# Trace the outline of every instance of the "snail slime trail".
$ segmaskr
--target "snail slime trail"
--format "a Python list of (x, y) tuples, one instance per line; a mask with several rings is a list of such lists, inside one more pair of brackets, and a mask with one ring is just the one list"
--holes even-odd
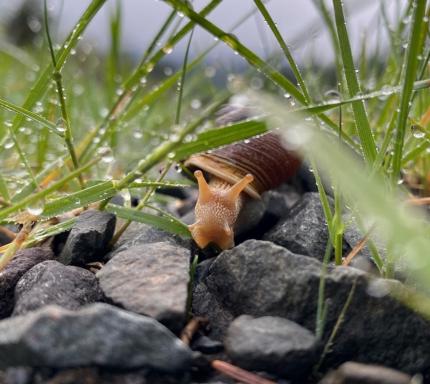
[[(188, 227), (194, 240), (200, 248), (205, 248), (209, 243), (213, 243), (223, 250), (234, 246), (234, 238), (235, 224), (240, 211), (246, 207), (246, 195), (255, 199), (259, 198), (262, 193), (278, 186), (292, 177), (299, 168), (301, 161), (296, 153), (285, 148), (280, 137), (273, 132), (242, 142), (232, 144), (209, 153), (193, 155), (184, 164), (193, 171), (198, 183), (199, 195), (195, 209), (196, 222)], [(202, 170), (209, 179), (208, 184)]]

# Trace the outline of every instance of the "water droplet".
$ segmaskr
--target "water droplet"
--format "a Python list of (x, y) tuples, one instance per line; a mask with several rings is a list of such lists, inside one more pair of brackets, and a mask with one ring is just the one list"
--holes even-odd
[(29, 206), (27, 209), (27, 210), (31, 215), (38, 216), (42, 213), (44, 208), (43, 205), (39, 204), (35, 204), (37, 205)]
[(196, 109), (194, 110), (201, 108), (202, 103), (201, 102), (199, 99), (193, 99), (190, 104), (192, 109)]
[(141, 139), (143, 137), (143, 133), (140, 131), (137, 130), (133, 132), (133, 137), (137, 139)]
[(291, 98), (291, 94), (289, 93), (284, 93), (283, 97), (287, 99)]
[(173, 69), (171, 67), (167, 66), (165, 68), (164, 66), (163, 73), (167, 76), (169, 76), (173, 74)]
[(421, 127), (414, 125), (411, 128), (413, 136), (417, 139), (419, 139), (424, 138), (426, 134), (425, 133), (422, 129)]
[(173, 50), (173, 46), (171, 45), (165, 45), (162, 49), (163, 52), (168, 55), (169, 54), (171, 54)]
[(4, 144), (4, 148), (7, 149), (9, 149), (13, 147), (14, 146), (14, 142), (10, 140), (11, 141), (6, 141)]

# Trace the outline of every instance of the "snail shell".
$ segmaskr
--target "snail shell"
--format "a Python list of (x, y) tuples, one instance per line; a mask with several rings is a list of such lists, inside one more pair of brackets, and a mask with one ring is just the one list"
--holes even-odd
[(248, 174), (254, 175), (254, 180), (243, 191), (253, 198), (259, 198), (263, 192), (275, 188), (292, 177), (297, 171), (300, 166), (301, 161), (297, 154), (292, 151), (286, 149), (280, 136), (270, 131), (269, 133), (223, 147), (208, 153), (199, 154), (191, 156), (184, 164), (192, 170), (200, 169), (206, 173), (210, 178), (214, 176), (227, 182), (233, 185)]

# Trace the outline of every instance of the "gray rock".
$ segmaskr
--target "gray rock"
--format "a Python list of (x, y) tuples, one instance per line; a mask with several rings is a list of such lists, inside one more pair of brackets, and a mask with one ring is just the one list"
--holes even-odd
[(185, 321), (189, 279), (190, 255), (188, 250), (174, 245), (168, 242), (159, 242), (150, 244), (135, 246), (117, 254), (97, 273), (101, 288), (107, 298), (114, 303), (128, 310), (153, 317), (172, 329), (179, 330)]
[(322, 260), (324, 255), (329, 235), (327, 225), (322, 207), (320, 201), (318, 193), (306, 193), (298, 203), (292, 207), (288, 215), (281, 219), (269, 232), (264, 235), (263, 239), (271, 241), (288, 249), (292, 252), (309, 256)]
[(64, 264), (82, 265), (94, 261), (103, 256), (107, 249), (108, 244), (112, 237), (115, 229), (116, 217), (111, 213), (94, 210), (89, 210), (84, 212), (79, 216), (70, 233), (58, 260)]
[(14, 302), (14, 292), (15, 286), (20, 278), (24, 275), (24, 273), (37, 264), (43, 261), (54, 258), (52, 251), (48, 248), (42, 247), (36, 247), (20, 250), (17, 253), (4, 270), (0, 271), (0, 319), (7, 317), (12, 313)]
[(289, 377), (297, 377), (307, 372), (315, 361), (317, 348), (317, 339), (310, 331), (293, 322), (283, 318), (268, 316), (256, 318), (246, 315), (242, 315), (234, 320), (229, 327), (224, 344), (228, 355), (238, 366), (251, 370), (261, 370)]
[(71, 310), (76, 309), (86, 304), (92, 303), (103, 299), (103, 295), (96, 278), (94, 274), (82, 268), (73, 266), (66, 266), (54, 260), (50, 260), (38, 264), (24, 274), (18, 282), (15, 288), (15, 306), (13, 311), (13, 315), (21, 315), (28, 312), (49, 304), (55, 304)]
[(412, 383), (412, 377), (406, 374), (386, 367), (375, 365), (367, 365), (354, 362), (348, 362), (343, 364), (334, 371), (327, 374), (320, 382), (320, 384), (407, 384)]
[[(287, 318), (314, 332), (315, 327), (319, 285), (322, 263), (312, 258), (295, 254), (270, 242), (250, 240), (230, 250), (222, 252), (210, 267), (206, 279), (195, 288), (193, 299), (193, 311), (195, 315), (208, 317), (216, 337), (222, 337), (229, 316), (237, 317), (242, 314), (257, 316), (278, 316)], [(326, 357), (327, 364), (353, 360), (381, 364), (411, 372), (430, 370), (430, 351), (427, 344), (430, 339), (430, 324), (412, 310), (406, 307), (388, 295), (392, 288), (401, 289), (402, 285), (398, 282), (392, 280), (372, 279), (365, 273), (354, 268), (343, 267), (329, 268), (326, 278), (325, 296), (329, 301), (323, 338), (324, 343), (331, 332), (354, 285), (355, 291), (341, 326), (337, 333), (331, 354)]]
[(106, 259), (111, 259), (117, 254), (135, 246), (161, 242), (168, 242), (172, 244), (186, 248), (191, 248), (191, 241), (188, 239), (184, 239), (177, 235), (163, 231), (146, 224), (135, 222), (133, 222), (122, 235), (112, 251), (106, 255)]
[(102, 367), (126, 369), (149, 368), (166, 372), (173, 372), (188, 369), (191, 361), (191, 351), (165, 327), (153, 319), (125, 311), (107, 304), (96, 303), (73, 312), (57, 306), (47, 306), (22, 316), (13, 317), (0, 322), (0, 369), (12, 366), (25, 366), (63, 368), (96, 365)]

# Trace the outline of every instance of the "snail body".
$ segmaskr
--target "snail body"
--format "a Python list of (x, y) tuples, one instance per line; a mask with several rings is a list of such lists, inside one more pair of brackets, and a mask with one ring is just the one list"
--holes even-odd
[(262, 193), (278, 186), (292, 177), (300, 166), (301, 161), (297, 154), (285, 148), (279, 135), (271, 132), (251, 139), (226, 146), (208, 153), (204, 153), (191, 156), (184, 164), (193, 171), (198, 182), (199, 194), (195, 209), (196, 222), (188, 227), (193, 238), (200, 248), (205, 248), (209, 243), (213, 243), (223, 250), (234, 246), (234, 235), (236, 220), (247, 199), (248, 198), (259, 199)]

